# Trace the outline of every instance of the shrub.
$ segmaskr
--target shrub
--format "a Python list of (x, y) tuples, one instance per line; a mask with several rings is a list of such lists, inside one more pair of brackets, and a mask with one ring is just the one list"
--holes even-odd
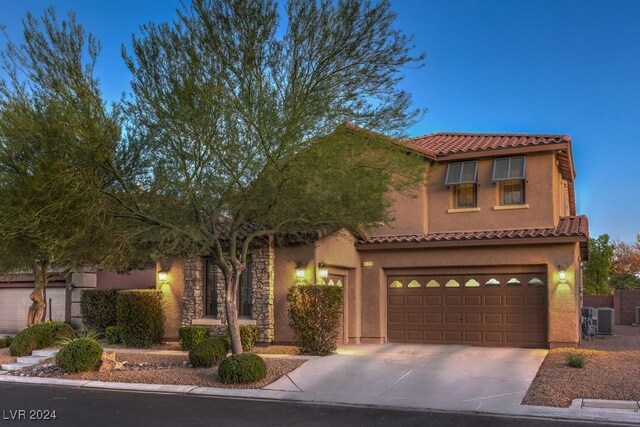
[(343, 304), (343, 291), (341, 287), (318, 285), (299, 285), (290, 288), (287, 297), (289, 304), (289, 323), (294, 333), (300, 352), (320, 355), (327, 355), (336, 351), (338, 331)]
[(6, 337), (0, 338), (0, 348), (6, 348), (10, 346), (12, 341), (12, 337), (8, 336), (4, 336)]
[(230, 356), (223, 360), (218, 368), (218, 374), (222, 382), (227, 384), (232, 383), (244, 383), (258, 381), (262, 379), (266, 376), (267, 370), (266, 364), (262, 358), (256, 354), (252, 353), (243, 353)]
[(178, 332), (179, 336), (180, 345), (181, 349), (186, 351), (190, 351), (195, 348), (196, 345), (205, 340), (208, 336), (209, 328), (206, 326), (200, 326), (193, 325), (189, 326), (184, 326), (180, 328)]
[(110, 326), (106, 327), (105, 332), (105, 334), (108, 344), (116, 344), (121, 343), (120, 333), (120, 329), (118, 325), (114, 326)]
[[(258, 330), (256, 325), (240, 325), (240, 332), (241, 344), (243, 351), (250, 351), (254, 346), (258, 338)], [(227, 327), (226, 337), (230, 342), (230, 331)]]
[(56, 356), (56, 364), (62, 368), (69, 372), (80, 372), (92, 370), (100, 361), (104, 351), (96, 340), (89, 338), (78, 338), (71, 341), (58, 352)]
[(114, 289), (86, 289), (81, 291), (80, 306), (83, 324), (87, 328), (94, 329), (103, 334), (107, 327), (116, 324), (117, 318), (116, 302), (118, 290)]
[(61, 322), (45, 322), (28, 327), (17, 334), (11, 342), (10, 347), (11, 356), (23, 356), (30, 355), (33, 350), (40, 349), (54, 345), (61, 339), (68, 338), (72, 338), (75, 336), (73, 328), (68, 324)]
[(583, 368), (585, 363), (585, 356), (581, 353), (577, 353), (571, 352), (573, 353), (568, 353), (566, 356), (567, 365), (574, 368)]
[(160, 343), (164, 332), (164, 316), (162, 304), (162, 293), (158, 290), (124, 290), (117, 293), (117, 324), (120, 330), (120, 337), (123, 344), (130, 347), (149, 347), (154, 344)]
[(190, 362), (193, 367), (202, 368), (207, 368), (212, 366), (217, 363), (225, 357), (228, 351), (227, 349), (227, 345), (223, 339), (214, 337), (211, 337), (204, 340), (196, 345), (189, 353)]

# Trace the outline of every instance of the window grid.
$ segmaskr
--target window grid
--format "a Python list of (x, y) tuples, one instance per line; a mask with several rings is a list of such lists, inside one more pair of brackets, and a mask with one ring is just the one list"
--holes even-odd
[(477, 203), (476, 184), (458, 184), (455, 189), (455, 208), (471, 208), (476, 207)]

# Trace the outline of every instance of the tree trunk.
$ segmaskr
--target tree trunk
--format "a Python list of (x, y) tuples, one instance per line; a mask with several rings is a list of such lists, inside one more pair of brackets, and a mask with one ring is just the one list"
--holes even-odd
[(32, 301), (31, 305), (28, 312), (28, 317), (27, 326), (30, 326), (34, 324), (42, 323), (46, 318), (46, 311), (47, 307), (46, 300), (46, 287), (48, 283), (48, 277), (47, 273), (48, 267), (47, 265), (41, 265), (38, 267), (33, 269), (34, 275), (35, 288), (31, 293), (29, 297)]
[(238, 316), (237, 296), (240, 277), (241, 272), (238, 272), (236, 268), (232, 268), (232, 272), (230, 276), (225, 275), (225, 303), (227, 324), (230, 332), (232, 352), (234, 354), (239, 354), (243, 352), (240, 335)]

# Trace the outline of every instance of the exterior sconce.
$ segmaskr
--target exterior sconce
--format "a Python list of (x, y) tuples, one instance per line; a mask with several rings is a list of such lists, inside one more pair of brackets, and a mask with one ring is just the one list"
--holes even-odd
[(161, 282), (166, 282), (168, 279), (168, 271), (164, 270), (160, 270), (158, 273), (158, 280)]
[(304, 279), (305, 275), (305, 273), (304, 266), (300, 263), (299, 262), (296, 266), (295, 271), (296, 277), (299, 281), (300, 280)]
[(558, 277), (559, 275), (559, 281), (561, 282), (565, 282), (566, 280), (566, 268), (563, 266), (559, 266)]
[(326, 279), (327, 278), (329, 273), (328, 268), (329, 267), (326, 267), (324, 263), (322, 263), (322, 262), (318, 264), (318, 271), (319, 275), (322, 279)]

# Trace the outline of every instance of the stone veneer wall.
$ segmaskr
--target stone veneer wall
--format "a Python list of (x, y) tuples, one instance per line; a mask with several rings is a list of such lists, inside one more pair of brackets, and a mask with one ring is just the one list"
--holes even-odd
[[(272, 244), (254, 249), (250, 252), (252, 259), (252, 276), (253, 284), (252, 318), (256, 323), (259, 335), (258, 342), (267, 343), (273, 342), (274, 336), (274, 316), (273, 311), (274, 289), (274, 250)], [(184, 288), (182, 326), (192, 324), (193, 320), (202, 318), (204, 311), (203, 290), (204, 284), (203, 279), (204, 269), (202, 257), (190, 257), (185, 259), (184, 274)], [(210, 334), (216, 336), (224, 336), (226, 332), (226, 313), (224, 300), (225, 290), (223, 274), (218, 270), (216, 275), (217, 285), (217, 304), (218, 318), (222, 325), (210, 325)]]

